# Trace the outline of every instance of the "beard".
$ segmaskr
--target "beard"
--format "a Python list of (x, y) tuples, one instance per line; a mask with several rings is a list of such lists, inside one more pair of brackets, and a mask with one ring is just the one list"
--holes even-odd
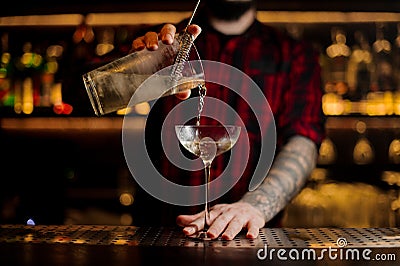
[(238, 19), (247, 11), (253, 7), (255, 7), (255, 0), (243, 1), (237, 1), (215, 0), (209, 0), (205, 1), (206, 5), (205, 7), (208, 11), (214, 18), (226, 21), (234, 21)]

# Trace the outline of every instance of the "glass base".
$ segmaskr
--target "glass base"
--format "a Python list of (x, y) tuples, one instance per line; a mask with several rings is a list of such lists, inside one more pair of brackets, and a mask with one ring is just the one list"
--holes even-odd
[(200, 231), (196, 233), (188, 236), (189, 237), (195, 239), (209, 241), (207, 240), (211, 240), (213, 239), (208, 236), (206, 231)]

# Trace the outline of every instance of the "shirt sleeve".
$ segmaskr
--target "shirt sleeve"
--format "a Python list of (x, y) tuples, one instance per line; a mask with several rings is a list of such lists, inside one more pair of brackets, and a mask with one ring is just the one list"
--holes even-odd
[(296, 135), (300, 135), (311, 139), (319, 147), (324, 137), (324, 116), (322, 112), (322, 96), (321, 71), (318, 59), (318, 54), (314, 48), (309, 44), (305, 42), (295, 42), (291, 48), (291, 57), (288, 87), (283, 94), (284, 107), (279, 118), (279, 127), (281, 128), (284, 140)]

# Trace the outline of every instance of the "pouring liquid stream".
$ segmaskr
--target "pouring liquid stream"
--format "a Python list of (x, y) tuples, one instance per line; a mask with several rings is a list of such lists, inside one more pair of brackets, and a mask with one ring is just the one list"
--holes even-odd
[(204, 102), (206, 94), (207, 89), (205, 85), (204, 84), (200, 84), (198, 87), (199, 91), (199, 97), (198, 112), (196, 124), (198, 126), (200, 126), (200, 120), (202, 111), (204, 107)]

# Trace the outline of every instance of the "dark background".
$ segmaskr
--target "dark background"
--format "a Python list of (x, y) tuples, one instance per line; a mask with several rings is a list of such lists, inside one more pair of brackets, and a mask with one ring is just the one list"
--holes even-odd
[[(185, 0), (164, 1), (150, 0), (143, 1), (133, 0), (119, 0), (113, 1), (107, 0), (87, 1), (67, 0), (60, 0), (51, 2), (47, 0), (45, 1), (23, 1), (7, 2), (7, 7), (3, 5), (0, 9), (0, 16), (22, 15), (68, 13), (79, 13), (83, 14), (97, 12), (133, 12), (151, 10), (151, 11), (170, 10), (176, 11), (183, 10), (192, 10), (197, 1), (193, 0), (189, 1)], [(400, 1), (394, 0), (386, 0), (376, 1), (372, 0), (356, 1), (341, 0), (331, 1), (326, 1), (304, 0), (300, 1), (292, 0), (281, 1), (277, 0), (258, 0), (259, 10), (294, 11), (381, 11), (396, 12), (400, 11)]]

